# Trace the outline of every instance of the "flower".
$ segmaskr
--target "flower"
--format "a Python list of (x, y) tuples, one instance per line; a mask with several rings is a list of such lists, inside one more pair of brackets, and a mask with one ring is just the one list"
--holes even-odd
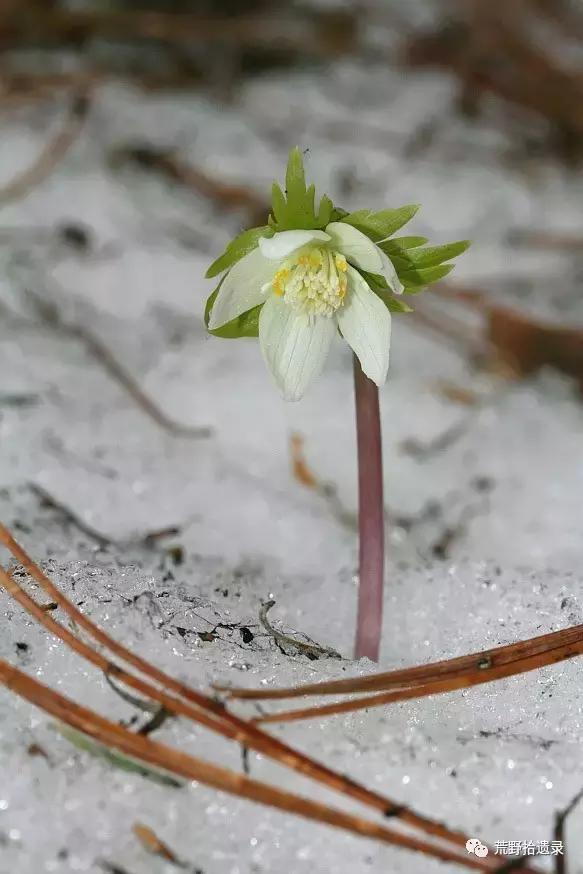
[(225, 338), (258, 337), (265, 361), (285, 399), (298, 400), (322, 368), (335, 335), (339, 332), (358, 358), (365, 374), (378, 386), (384, 384), (388, 372), (392, 312), (406, 313), (412, 310), (398, 295), (416, 294), (451, 271), (454, 264), (446, 263), (467, 249), (468, 241), (425, 247), (426, 238), (417, 236), (392, 236), (414, 216), (419, 207), (411, 205), (374, 212), (366, 209), (351, 213), (336, 207), (325, 194), (316, 209), (314, 185), (306, 186), (302, 154), (297, 147), (290, 152), (286, 175), (285, 194), (276, 183), (272, 190), (272, 212), (265, 226), (249, 229), (234, 239), (208, 269), (207, 278), (224, 274), (218, 286), (208, 299), (204, 319), (210, 333)]
[(260, 344), (265, 361), (286, 400), (299, 400), (308, 385), (322, 369), (337, 329), (358, 357), (365, 374), (379, 386), (385, 382), (388, 370), (391, 326), (391, 314), (383, 302), (369, 286), (357, 268), (383, 277), (393, 292), (399, 294), (404, 289), (388, 256), (362, 232), (350, 225), (338, 221), (329, 223), (324, 230), (311, 229), (282, 231), (270, 237), (258, 237), (258, 247), (241, 258), (227, 273), (215, 299), (209, 321), (210, 330), (219, 328), (256, 306), (262, 305), (258, 328)]

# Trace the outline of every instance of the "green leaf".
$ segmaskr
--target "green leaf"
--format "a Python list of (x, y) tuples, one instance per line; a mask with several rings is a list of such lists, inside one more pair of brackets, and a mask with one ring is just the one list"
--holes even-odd
[(360, 269), (361, 274), (371, 289), (383, 302), (391, 312), (402, 313), (413, 312), (412, 308), (400, 298), (394, 296), (391, 292), (387, 282), (383, 276), (366, 272)]
[(379, 243), (379, 246), (388, 256), (399, 255), (408, 250), (415, 249), (424, 245), (429, 241), (426, 237), (418, 236), (406, 236), (395, 238)]
[(359, 268), (358, 272), (360, 272), (364, 279), (371, 287), (375, 286), (384, 290), (391, 291), (388, 283), (383, 275), (379, 274), (370, 273)]
[(470, 245), (470, 241), (465, 240), (447, 244), (411, 250), (402, 251), (398, 257), (407, 262), (411, 268), (419, 269), (433, 267), (449, 261), (465, 252)]
[(336, 221), (341, 221), (344, 217), (348, 215), (347, 211), (339, 207), (334, 207), (331, 214), (330, 220), (331, 222)]
[(321, 227), (326, 227), (332, 220), (332, 216), (335, 211), (333, 203), (327, 195), (323, 195), (321, 199), (317, 218)]
[(387, 296), (386, 298), (382, 297), (384, 303), (391, 312), (402, 314), (410, 313), (415, 310), (400, 297)]
[(399, 274), (399, 277), (405, 286), (405, 293), (410, 294), (414, 294), (422, 291), (424, 287), (445, 277), (454, 269), (455, 264), (446, 264), (437, 266), (419, 269), (409, 269)]
[(222, 284), (222, 279), (218, 286), (211, 294), (207, 300), (205, 307), (204, 319), (208, 332), (215, 336), (227, 339), (237, 339), (243, 337), (258, 337), (259, 316), (263, 303), (247, 311), (231, 321), (215, 329), (209, 329), (208, 325), (213, 306), (219, 291)]
[(302, 154), (298, 146), (290, 150), (286, 172), (286, 190), (288, 197), (295, 198), (300, 198), (306, 193), (306, 187), (305, 174)]
[(137, 774), (160, 784), (177, 788), (183, 788), (185, 782), (171, 774), (118, 751), (103, 744), (86, 734), (60, 722), (54, 725), (57, 731), (77, 748), (103, 759), (115, 767), (125, 771)]
[(290, 151), (286, 174), (286, 188), (285, 193), (281, 190), (280, 186), (274, 183), (272, 190), (272, 213), (269, 219), (269, 226), (277, 231), (300, 229), (322, 229), (330, 222), (334, 212), (334, 207), (331, 200), (325, 194), (321, 199), (317, 212), (315, 208), (315, 185), (306, 186), (305, 174), (302, 153), (297, 146)]
[(285, 219), (286, 207), (286, 199), (279, 185), (274, 182), (272, 186), (272, 204), (273, 214), (277, 222), (283, 221)]
[(214, 261), (208, 269), (206, 273), (206, 278), (213, 278), (231, 267), (244, 256), (256, 248), (261, 237), (269, 237), (273, 236), (273, 229), (267, 225), (246, 230), (229, 243), (222, 255)]
[(419, 205), (408, 205), (395, 209), (388, 209), (373, 213), (369, 210), (361, 210), (347, 215), (341, 220), (352, 225), (367, 235), (371, 239), (376, 242), (390, 236), (410, 221), (419, 209)]

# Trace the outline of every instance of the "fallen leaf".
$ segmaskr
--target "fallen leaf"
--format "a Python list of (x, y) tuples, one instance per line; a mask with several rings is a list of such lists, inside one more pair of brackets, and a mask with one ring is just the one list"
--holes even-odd
[(141, 823), (138, 822), (133, 825), (133, 832), (144, 848), (151, 853), (159, 856), (177, 865), (181, 864), (176, 856), (173, 852), (164, 842), (160, 840), (152, 829)]

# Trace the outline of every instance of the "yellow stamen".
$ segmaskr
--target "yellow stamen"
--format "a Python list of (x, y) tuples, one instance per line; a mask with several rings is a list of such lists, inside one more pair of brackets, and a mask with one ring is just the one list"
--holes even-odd
[(335, 262), (337, 269), (344, 273), (346, 272), (348, 267), (346, 259), (342, 254), (336, 252), (335, 258)]
[(345, 257), (322, 246), (311, 245), (302, 249), (284, 263), (276, 273), (272, 282), (272, 289), (275, 295), (284, 298), (285, 302), (295, 310), (308, 316), (322, 316), (331, 317), (339, 307), (343, 304), (347, 289), (347, 263)]

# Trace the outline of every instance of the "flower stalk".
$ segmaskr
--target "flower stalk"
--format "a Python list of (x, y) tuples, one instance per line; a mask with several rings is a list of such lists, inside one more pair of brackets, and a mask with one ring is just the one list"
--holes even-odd
[(205, 307), (205, 323), (210, 334), (224, 338), (257, 337), (266, 365), (284, 399), (298, 402), (321, 371), (333, 343), (341, 338), (354, 352), (359, 481), (360, 573), (355, 656), (378, 661), (381, 635), (384, 567), (384, 513), (382, 487), (382, 461), (378, 390), (386, 381), (389, 364), (392, 316), (413, 311), (402, 296), (415, 295), (450, 273), (454, 266), (451, 262), (468, 248), (467, 240), (427, 247), (425, 236), (393, 236), (418, 212), (417, 204), (375, 211), (364, 208), (351, 213), (335, 205), (326, 194), (316, 202), (314, 185), (307, 185), (301, 151), (294, 147), (289, 156), (284, 189), (274, 182), (272, 193), (272, 210), (265, 225), (243, 231), (207, 269), (207, 278), (222, 276)]
[(354, 355), (354, 379), (357, 435), (359, 524), (359, 579), (355, 655), (357, 659), (366, 657), (376, 662), (379, 658), (383, 611), (384, 565), (384, 508), (381, 431), (378, 387), (364, 374), (358, 358)]

